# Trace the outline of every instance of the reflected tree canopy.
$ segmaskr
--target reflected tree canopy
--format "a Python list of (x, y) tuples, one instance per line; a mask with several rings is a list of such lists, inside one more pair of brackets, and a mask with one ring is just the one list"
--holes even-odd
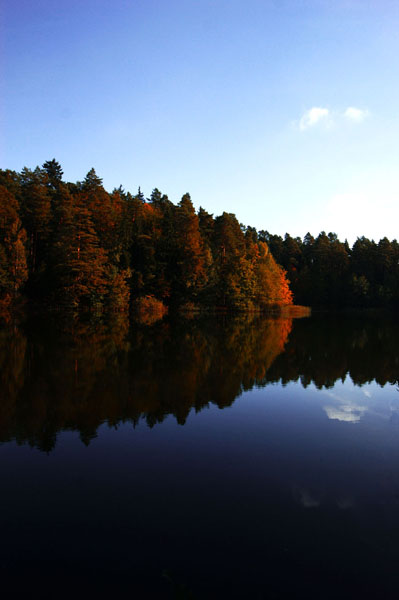
[(303, 387), (313, 383), (318, 387), (332, 387), (337, 380), (343, 380), (349, 375), (355, 384), (361, 385), (374, 380), (380, 385), (398, 383), (399, 355), (397, 344), (399, 326), (396, 321), (358, 318), (267, 319), (249, 316), (243, 319), (220, 317), (204, 321), (200, 319), (186, 320), (176, 323), (160, 322), (151, 327), (135, 326), (129, 330), (128, 322), (124, 318), (105, 324), (29, 322), (22, 327), (10, 327), (0, 331), (0, 442), (15, 440), (50, 452), (55, 445), (58, 431), (78, 431), (83, 442), (88, 445), (103, 422), (114, 428), (123, 422), (131, 422), (134, 426), (143, 418), (150, 427), (160, 423), (169, 415), (174, 415), (179, 424), (184, 424), (191, 410), (199, 411), (212, 403), (221, 408), (229, 407), (243, 391), (279, 382), (300, 381)]

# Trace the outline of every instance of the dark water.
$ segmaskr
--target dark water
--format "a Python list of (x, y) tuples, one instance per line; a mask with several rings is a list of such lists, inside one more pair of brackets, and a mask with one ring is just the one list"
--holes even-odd
[(0, 574), (3, 592), (10, 588), (13, 593), (50, 590), (54, 596), (94, 597), (103, 592), (116, 598), (317, 598), (397, 598), (399, 592), (399, 322), (389, 319), (325, 317), (293, 320), (238, 319), (189, 320), (128, 329), (123, 321), (102, 325), (35, 322), (0, 330)]

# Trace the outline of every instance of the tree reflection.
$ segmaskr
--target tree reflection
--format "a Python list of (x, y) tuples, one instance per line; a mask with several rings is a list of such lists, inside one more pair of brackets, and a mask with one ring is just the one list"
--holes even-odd
[(375, 381), (381, 386), (387, 383), (394, 384), (399, 381), (399, 352), (396, 341), (399, 333), (399, 322), (392, 318), (345, 318), (337, 316), (328, 318), (322, 317), (296, 322), (284, 355), (277, 360), (268, 373), (267, 381), (280, 381), (284, 383), (300, 380), (304, 388), (312, 382), (319, 388), (333, 386), (337, 380), (344, 381), (348, 374), (356, 385), (361, 385)]
[(184, 424), (191, 409), (198, 411), (212, 403), (221, 408), (230, 406), (243, 391), (274, 382), (300, 381), (304, 387), (312, 382), (319, 387), (330, 387), (339, 379), (344, 380), (349, 373), (354, 383), (360, 385), (374, 380), (381, 384), (398, 382), (399, 353), (397, 349), (398, 325), (392, 321), (371, 320), (313, 319), (295, 320), (294, 328), (292, 319), (269, 319), (248, 316), (240, 319), (222, 317), (204, 321), (193, 319), (177, 323), (159, 322), (149, 328), (137, 325), (129, 331), (127, 320), (123, 317), (107, 323), (28, 323), (24, 329), (14, 327), (0, 331), (0, 440), (27, 443), (49, 453), (54, 446), (58, 432), (67, 430), (78, 431), (84, 444), (90, 444), (102, 422), (115, 427), (122, 422), (131, 422), (134, 426), (143, 418), (151, 428), (172, 413), (180, 424)]

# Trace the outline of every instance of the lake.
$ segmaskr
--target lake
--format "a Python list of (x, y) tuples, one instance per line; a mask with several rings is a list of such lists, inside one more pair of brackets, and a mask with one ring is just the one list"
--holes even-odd
[(399, 591), (399, 322), (393, 318), (322, 315), (300, 319), (232, 318), (183, 319), (129, 327), (123, 319), (107, 324), (34, 320), (0, 329), (0, 510), (0, 574), (3, 587), (12, 586), (14, 593), (50, 589), (56, 597), (64, 592), (90, 597), (106, 592), (116, 598), (296, 598), (301, 594), (317, 598), (356, 597), (397, 598)]

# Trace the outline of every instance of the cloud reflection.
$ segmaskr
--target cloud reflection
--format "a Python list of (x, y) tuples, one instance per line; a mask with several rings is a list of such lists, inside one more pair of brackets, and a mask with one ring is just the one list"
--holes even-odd
[(310, 494), (307, 490), (303, 489), (304, 490), (300, 490), (300, 500), (302, 504), (305, 508), (314, 508), (319, 507), (320, 503), (320, 501)]
[(336, 401), (338, 405), (325, 405), (322, 409), (326, 412), (328, 419), (343, 421), (343, 422), (358, 423), (368, 410), (369, 407), (358, 404), (352, 400), (339, 398), (339, 396), (330, 392), (328, 394), (332, 399)]
[(329, 405), (323, 407), (329, 419), (337, 420), (347, 422), (355, 423), (359, 422), (364, 415), (368, 411), (367, 407), (360, 406), (353, 404), (348, 403), (337, 407)]

